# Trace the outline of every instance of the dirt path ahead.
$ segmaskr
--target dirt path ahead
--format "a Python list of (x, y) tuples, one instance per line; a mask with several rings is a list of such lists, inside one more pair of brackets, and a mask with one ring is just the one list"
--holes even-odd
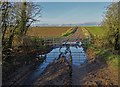
[(75, 41), (79, 41), (79, 43), (82, 38), (83, 40), (83, 35), (84, 37), (82, 27), (78, 27), (77, 31), (73, 34), (70, 35), (66, 37), (63, 38), (65, 39), (63, 40), (68, 41), (66, 40), (74, 42)]
[(82, 39), (83, 37), (82, 28), (80, 27), (78, 27), (77, 31), (73, 34), (68, 37), (69, 38), (78, 38)]

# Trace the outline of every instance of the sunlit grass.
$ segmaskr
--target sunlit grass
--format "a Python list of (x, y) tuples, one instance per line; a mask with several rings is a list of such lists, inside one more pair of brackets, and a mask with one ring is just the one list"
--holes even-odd
[(84, 27), (95, 37), (96, 36), (102, 36), (103, 35), (105, 31), (104, 30), (101, 26), (88, 26)]
[(111, 53), (109, 49), (97, 48), (96, 48), (92, 46), (90, 48), (94, 50), (95, 54), (100, 56), (101, 58), (105, 60), (107, 64), (113, 67), (120, 67), (119, 62), (120, 64), (120, 55), (113, 54), (112, 51)]

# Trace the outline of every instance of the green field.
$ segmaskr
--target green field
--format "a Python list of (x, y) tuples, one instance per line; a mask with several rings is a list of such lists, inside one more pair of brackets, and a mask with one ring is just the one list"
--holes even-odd
[(104, 30), (101, 26), (86, 26), (85, 28), (94, 36), (102, 36), (103, 35), (105, 31)]

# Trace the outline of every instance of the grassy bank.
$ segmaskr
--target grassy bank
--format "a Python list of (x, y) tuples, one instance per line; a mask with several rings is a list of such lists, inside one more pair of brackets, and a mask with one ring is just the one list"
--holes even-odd
[(112, 50), (100, 48), (93, 47), (95, 46), (90, 46), (89, 49), (91, 49), (95, 54), (96, 55), (101, 57), (101, 59), (102, 59), (106, 62), (108, 66), (112, 66), (112, 67), (116, 68), (120, 67), (119, 63), (120, 61), (120, 55), (115, 54), (110, 51)]
[(118, 67), (120, 67), (119, 63), (120, 59), (120, 55), (114, 53), (109, 49), (111, 48), (104, 49), (106, 48), (102, 47), (102, 37), (104, 34), (104, 29), (100, 26), (93, 26), (89, 27), (85, 27), (85, 29), (87, 29), (91, 35), (93, 35), (92, 39), (94, 42), (90, 44), (92, 45), (89, 45), (88, 49), (92, 49), (95, 53), (97, 55), (102, 57), (102, 59), (104, 59), (109, 66)]

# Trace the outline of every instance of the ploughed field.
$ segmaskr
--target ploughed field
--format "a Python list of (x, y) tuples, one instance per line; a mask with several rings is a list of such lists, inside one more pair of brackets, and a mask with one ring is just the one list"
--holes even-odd
[[(71, 28), (73, 27), (67, 26), (68, 27), (58, 26), (49, 26), (47, 27), (32, 27), (28, 30), (27, 35), (30, 36), (43, 37), (41, 38), (48, 37), (58, 37), (62, 35), (64, 33)], [(92, 35), (101, 35), (101, 31), (103, 34), (104, 30), (99, 26), (89, 26), (91, 27), (86, 26), (84, 27), (78, 27), (78, 32), (80, 33), (84, 33), (81, 29), (81, 28), (84, 29), (88, 30)]]
[(72, 27), (57, 27), (53, 26), (55, 27), (32, 27), (28, 30), (27, 35), (30, 36), (44, 37), (58, 37), (62, 35), (62, 33), (66, 32), (67, 30), (71, 28)]

